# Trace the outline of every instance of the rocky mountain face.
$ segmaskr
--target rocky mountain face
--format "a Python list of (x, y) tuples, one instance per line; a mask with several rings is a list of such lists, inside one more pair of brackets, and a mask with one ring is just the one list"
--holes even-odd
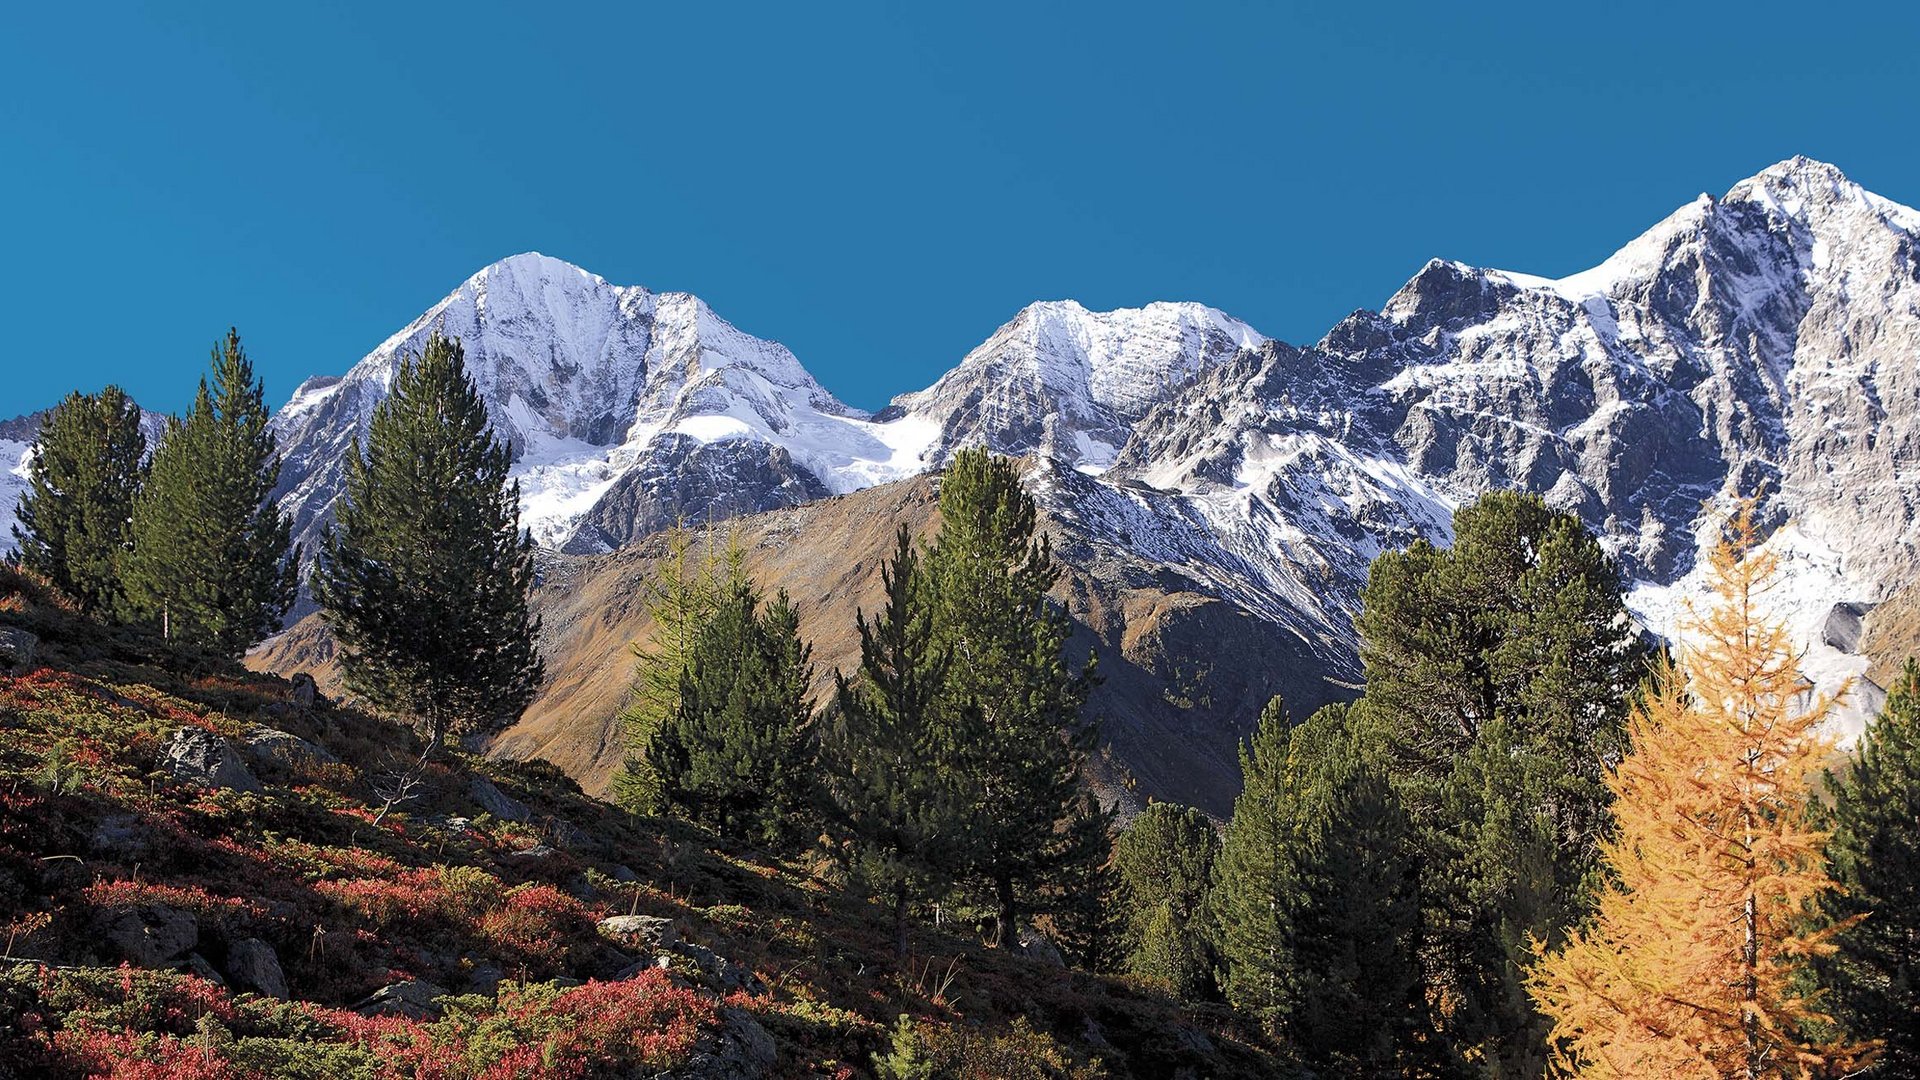
[[(1808, 646), (1807, 669), (1826, 686), (1866, 673), (1867, 661), (1825, 631), (1837, 604), (1864, 611), (1915, 579), (1920, 463), (1920, 214), (1866, 192), (1826, 164), (1797, 158), (1683, 207), (1595, 269), (1557, 280), (1433, 261), (1376, 312), (1356, 312), (1307, 351), (1272, 344), (1215, 370), (1149, 413), (1104, 479), (1157, 520), (1198, 522), (1195, 533), (1226, 548), (1225, 579), (1251, 571), (1255, 588), (1320, 626), (1347, 627), (1370, 555), (1418, 535), (1446, 541), (1445, 510), (1494, 487), (1528, 489), (1581, 516), (1619, 558), (1634, 587), (1631, 604), (1654, 630), (1671, 633), (1686, 599), (1698, 593), (1695, 556), (1735, 497), (1760, 491), (1787, 575), (1774, 600)], [(1852, 722), (1874, 703), (1874, 687), (1861, 686)]]
[[(1875, 606), (1920, 578), (1920, 214), (1865, 191), (1829, 165), (1797, 157), (1680, 208), (1594, 269), (1557, 280), (1434, 260), (1376, 311), (1358, 311), (1305, 348), (1268, 339), (1223, 313), (1192, 303), (1095, 313), (1066, 300), (1027, 307), (932, 386), (871, 415), (837, 401), (780, 345), (741, 333), (693, 296), (614, 285), (556, 259), (521, 254), (484, 269), (342, 376), (309, 380), (274, 419), (287, 462), (281, 499), (310, 546), (339, 495), (341, 463), (405, 354), (436, 328), (461, 339), (499, 431), (513, 443), (525, 522), (550, 552), (625, 566), (626, 549), (673, 521), (784, 522), (796, 586), (854, 526), (835, 515), (880, 511), (887, 498), (833, 500), (936, 470), (957, 447), (980, 444), (1030, 460), (1029, 478), (1083, 592), (1066, 594), (1090, 639), (1136, 640), (1145, 624), (1111, 614), (1165, 609), (1125, 595), (1145, 579), (1163, 594), (1207, 599), (1248, 622), (1217, 625), (1214, 640), (1166, 636), (1165, 661), (1196, 666), (1183, 724), (1142, 723), (1123, 764), (1163, 794), (1216, 778), (1211, 766), (1161, 767), (1181, 740), (1221, 747), (1216, 733), (1245, 730), (1253, 708), (1208, 659), (1227, 636), (1254, 634), (1284, 657), (1297, 707), (1339, 694), (1359, 676), (1352, 621), (1369, 561), (1418, 537), (1446, 543), (1451, 510), (1490, 488), (1523, 488), (1581, 516), (1623, 564), (1634, 610), (1656, 631), (1670, 634), (1697, 588), (1697, 552), (1732, 499), (1757, 490), (1787, 577), (1773, 598), (1808, 648), (1806, 667), (1824, 685), (1869, 672), (1862, 644)], [(625, 668), (626, 622), (614, 634), (554, 638), (549, 648)], [(617, 694), (607, 688), (585, 716), (532, 713), (528, 723), (603, 725)], [(838, 533), (813, 540), (797, 532), (828, 504)], [(1853, 722), (1875, 701), (1864, 682)]]

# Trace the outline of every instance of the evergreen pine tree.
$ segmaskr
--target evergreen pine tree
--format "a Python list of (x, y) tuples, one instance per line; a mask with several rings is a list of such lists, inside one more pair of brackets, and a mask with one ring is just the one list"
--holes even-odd
[(1831, 949), (1813, 914), (1833, 886), (1823, 853), (1826, 838), (1811, 821), (1812, 784), (1832, 746), (1817, 730), (1832, 702), (1795, 707), (1802, 687), (1793, 646), (1784, 625), (1763, 615), (1763, 598), (1777, 572), (1777, 559), (1758, 549), (1750, 502), (1709, 557), (1713, 604), (1682, 628), (1680, 667), (1662, 669), (1630, 720), (1631, 750), (1608, 777), (1617, 832), (1601, 847), (1609, 874), (1590, 919), (1557, 948), (1543, 944), (1529, 986), (1553, 1025), (1559, 1074), (1596, 1078), (1804, 1078), (1843, 1073), (1855, 1063), (1859, 1049), (1831, 1035), (1809, 962)]
[(725, 835), (786, 851), (817, 837), (813, 726), (808, 691), (812, 676), (810, 649), (799, 637), (798, 616), (784, 592), (767, 605), (750, 579), (741, 571), (727, 581), (711, 616), (699, 627), (675, 711), (666, 718), (647, 747), (647, 759), (659, 776), (663, 798), (670, 808)]
[(1281, 699), (1275, 697), (1263, 711), (1254, 734), (1239, 752), (1242, 784), (1214, 869), (1215, 880), (1209, 895), (1209, 913), (1221, 962), (1221, 986), (1228, 1000), (1272, 1030), (1278, 1030), (1289, 1008), (1291, 956), (1288, 920), (1283, 906), (1292, 890), (1286, 845), (1289, 839), (1289, 754), (1291, 725)]
[(1124, 958), (1124, 921), (1120, 907), (1122, 884), (1113, 856), (1115, 811), (1102, 806), (1096, 793), (1089, 789), (1084, 790), (1075, 811), (1062, 828), (1063, 858), (1060, 872), (1038, 890), (1040, 908), (1045, 912), (1047, 928), (1069, 961), (1084, 970), (1098, 972), (1118, 970)]
[(700, 630), (713, 615), (724, 583), (740, 575), (743, 554), (730, 540), (723, 553), (710, 550), (696, 556), (696, 534), (680, 526), (665, 534), (667, 552), (643, 586), (643, 600), (654, 629), (646, 641), (634, 643), (635, 677), (629, 700), (619, 717), (626, 750), (621, 768), (611, 782), (614, 801), (636, 813), (659, 814), (667, 810), (661, 777), (647, 757), (647, 749), (667, 719), (680, 709), (682, 690)]
[(1166, 803), (1152, 803), (1122, 832), (1114, 845), (1114, 862), (1122, 883), (1127, 921), (1127, 970), (1132, 975), (1164, 984), (1182, 999), (1198, 1000), (1211, 993), (1214, 962), (1206, 920), (1207, 898), (1221, 841), (1211, 821), (1198, 809)]
[(1587, 910), (1607, 819), (1604, 770), (1621, 752), (1627, 701), (1647, 661), (1624, 606), (1618, 569), (1576, 517), (1551, 510), (1535, 495), (1492, 493), (1455, 514), (1453, 548), (1441, 550), (1422, 543), (1375, 559), (1357, 622), (1368, 687), (1354, 717), (1419, 829), (1425, 912), (1424, 951), (1448, 1037), (1493, 1077), (1535, 1077), (1545, 1065), (1547, 1021), (1534, 1009), (1520, 977), (1535, 938), (1554, 942)]
[(834, 703), (823, 729), (821, 756), (833, 829), (858, 877), (891, 903), (898, 956), (905, 958), (910, 904), (916, 896), (939, 896), (960, 874), (956, 859), (962, 839), (962, 797), (942, 765), (953, 752), (939, 741), (947, 729), (935, 722), (933, 713), (949, 658), (933, 647), (931, 615), (919, 551), (904, 524), (898, 531), (894, 553), (882, 570), (886, 603), (870, 622), (863, 611), (855, 616), (861, 644), (861, 666), (852, 680), (837, 673)]
[(507, 724), (524, 710), (544, 677), (536, 643), (540, 623), (528, 610), (534, 577), (533, 542), (518, 526), (518, 484), (508, 485), (509, 451), (492, 433), (483, 401), (466, 372), (462, 345), (435, 332), (419, 354), (403, 357), (388, 396), (371, 416), (364, 451), (357, 445), (347, 459), (343, 502), (325, 539), (313, 589), (340, 647), (347, 686), (373, 705), (419, 724), (428, 737), (424, 760), (450, 735)]
[(110, 386), (97, 395), (69, 394), (43, 421), (29, 465), (29, 487), (19, 503), (14, 533), (22, 566), (45, 577), (90, 613), (112, 614), (122, 602), (121, 567), (130, 544), (133, 503), (144, 479), (146, 443), (138, 407), (120, 388)]
[(1245, 783), (1220, 854), (1210, 904), (1218, 932), (1227, 998), (1286, 1040), (1305, 1064), (1326, 1075), (1386, 1078), (1439, 1075), (1443, 1065), (1431, 1028), (1419, 955), (1420, 915), (1419, 874), (1410, 822), (1392, 790), (1350, 729), (1347, 708), (1329, 706), (1289, 733), (1284, 710), (1276, 699), (1242, 757)]
[(193, 406), (184, 419), (171, 420), (151, 459), (147, 480), (133, 507), (132, 550), (125, 562), (124, 584), (130, 608), (178, 638), (235, 658), (276, 629), (295, 594), (297, 556), (289, 553), (289, 525), (271, 499), (281, 469), (262, 391), (234, 329), (212, 353), (213, 388), (202, 378)]
[(1827, 851), (1838, 888), (1825, 897), (1828, 916), (1841, 928), (1835, 940), (1837, 952), (1822, 965), (1842, 1027), (1856, 1036), (1881, 1040), (1883, 1046), (1872, 1075), (1890, 1078), (1920, 1076), (1920, 664), (1910, 658), (1891, 688), (1878, 719), (1865, 731), (1849, 769), (1826, 778), (1832, 801), (1827, 821), (1832, 834)]
[(957, 454), (940, 482), (941, 529), (925, 560), (933, 607), (933, 645), (951, 659), (936, 714), (944, 726), (955, 777), (972, 798), (966, 835), (970, 875), (993, 914), (995, 944), (1013, 944), (1021, 915), (1045, 906), (1042, 894), (1061, 881), (1069, 865), (1102, 855), (1072, 823), (1082, 811), (1083, 768), (1097, 729), (1081, 717), (1093, 679), (1091, 661), (1079, 674), (1069, 670), (1065, 653), (1071, 622), (1046, 596), (1058, 574), (1047, 539), (1036, 539), (1036, 505), (1021, 489), (1015, 462), (975, 448)]

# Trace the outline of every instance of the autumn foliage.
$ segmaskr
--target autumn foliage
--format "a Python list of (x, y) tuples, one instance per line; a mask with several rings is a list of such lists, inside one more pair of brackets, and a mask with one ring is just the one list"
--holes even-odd
[(1803, 685), (1786, 629), (1765, 614), (1764, 596), (1776, 573), (1776, 558), (1758, 549), (1751, 503), (1729, 521), (1724, 539), (1708, 556), (1713, 601), (1684, 625), (1677, 664), (1660, 670), (1630, 721), (1631, 749), (1610, 776), (1617, 832), (1602, 849), (1609, 874), (1593, 917), (1557, 951), (1541, 950), (1529, 991), (1553, 1024), (1558, 1073), (1585, 1078), (1803, 1078), (1842, 1073), (1862, 1055), (1833, 1033), (1808, 963), (1831, 948), (1813, 916), (1815, 902), (1832, 888), (1823, 851), (1826, 838), (1809, 820), (1809, 793), (1832, 748), (1820, 731), (1832, 700), (1797, 704)]

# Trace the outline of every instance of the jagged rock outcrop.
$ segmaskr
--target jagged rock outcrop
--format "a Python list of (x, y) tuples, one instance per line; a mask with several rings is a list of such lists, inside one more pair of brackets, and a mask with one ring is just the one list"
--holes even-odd
[(227, 740), (204, 728), (188, 726), (177, 729), (163, 752), (162, 764), (177, 781), (202, 787), (230, 789), (247, 792), (261, 791), (261, 785), (249, 769), (240, 752)]

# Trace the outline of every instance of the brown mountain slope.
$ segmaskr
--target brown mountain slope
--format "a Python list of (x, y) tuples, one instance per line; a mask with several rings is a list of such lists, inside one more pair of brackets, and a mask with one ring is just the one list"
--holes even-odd
[[(1201, 591), (1187, 578), (1049, 519), (1043, 523), (1066, 570), (1055, 592), (1078, 623), (1074, 654), (1097, 653), (1102, 679), (1091, 706), (1103, 721), (1103, 746), (1095, 777), (1105, 793), (1134, 805), (1147, 796), (1197, 805), (1216, 815), (1227, 815), (1240, 786), (1236, 750), (1270, 697), (1283, 693), (1296, 717), (1351, 693), (1321, 677), (1326, 665), (1298, 636)], [(493, 739), (491, 750), (500, 757), (549, 759), (595, 793), (604, 793), (622, 757), (617, 718), (633, 675), (631, 645), (652, 633), (642, 586), (667, 548), (657, 535), (605, 556), (553, 556), (545, 565), (535, 602), (543, 618), (548, 684), (520, 722)], [(858, 662), (855, 609), (873, 610), (880, 600), (880, 569), (898, 521), (924, 537), (936, 522), (936, 482), (921, 478), (734, 520), (729, 526), (746, 552), (748, 569), (764, 587), (791, 593), (818, 666), (815, 690), (824, 699), (836, 668), (851, 672)], [(339, 688), (325, 629), (310, 617), (248, 658), (251, 667), (285, 674), (312, 670), (329, 693)]]
[(1861, 652), (1873, 661), (1867, 676), (1881, 687), (1891, 686), (1907, 659), (1920, 654), (1920, 587), (1911, 586), (1895, 593), (1866, 615), (1861, 643)]

